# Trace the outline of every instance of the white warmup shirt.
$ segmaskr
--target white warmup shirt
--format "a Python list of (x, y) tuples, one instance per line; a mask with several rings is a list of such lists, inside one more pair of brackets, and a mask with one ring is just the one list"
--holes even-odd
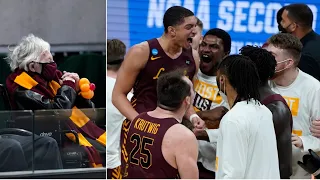
[(267, 107), (251, 99), (249, 102), (245, 101), (238, 102), (222, 119), (220, 124), (218, 141), (217, 143), (216, 178), (219, 179), (257, 179), (255, 178), (264, 179), (280, 179), (277, 148), (274, 126), (271, 112)]
[[(121, 165), (121, 161), (120, 140), (120, 136), (122, 124), (125, 118), (112, 103), (112, 93), (116, 80), (116, 79), (109, 77), (107, 77), (107, 167), (108, 169), (112, 169), (117, 167)], [(128, 97), (129, 101), (133, 95), (133, 94), (129, 92), (127, 97)]]
[(290, 85), (286, 87), (277, 86), (274, 82), (270, 82), (270, 88), (277, 93), (281, 94), (288, 104), (292, 114), (293, 118), (293, 133), (298, 135), (302, 139), (303, 145), (303, 149), (298, 148), (293, 145), (292, 162), (293, 173), (291, 178), (310, 179), (311, 175), (308, 173), (297, 164), (297, 161), (302, 161), (303, 155), (308, 153), (308, 149), (312, 149), (316, 152), (320, 152), (320, 139), (312, 136), (310, 130), (310, 126), (312, 121), (320, 118), (320, 82), (311, 76), (299, 70), (299, 73), (295, 81)]
[[(197, 75), (193, 83), (194, 85), (194, 89), (196, 93), (194, 101), (194, 107), (196, 111), (201, 111), (210, 110), (215, 108), (219, 106), (224, 106), (229, 109), (228, 105), (221, 97), (218, 93), (219, 91), (216, 80), (216, 76), (208, 76), (204, 74), (199, 70)], [(211, 171), (215, 171), (214, 164), (215, 166), (216, 152), (216, 138), (215, 138), (217, 130), (215, 129), (209, 129), (205, 131), (207, 131), (210, 141), (210, 142), (198, 140), (199, 149), (198, 162), (201, 162), (203, 166), (207, 169)]]

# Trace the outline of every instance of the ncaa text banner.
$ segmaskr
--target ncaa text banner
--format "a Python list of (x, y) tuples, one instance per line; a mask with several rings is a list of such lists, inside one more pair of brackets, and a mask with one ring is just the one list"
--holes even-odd
[[(284, 5), (295, 3), (301, 3), (301, 0), (293, 0), (255, 1), (251, 0), (247, 1), (227, 0), (128, 0), (128, 17), (130, 46), (152, 38), (161, 36), (163, 32), (163, 24), (162, 20), (164, 13), (169, 7), (177, 5), (186, 7), (195, 13), (195, 15), (203, 21), (204, 27), (204, 34), (208, 29), (217, 27), (225, 30), (231, 35), (232, 41), (232, 46), (231, 53), (238, 53), (238, 50), (243, 46), (248, 44), (261, 46), (271, 35), (277, 33), (278, 29), (276, 19), (276, 12)], [(320, 31), (320, 24), (318, 18), (319, 16), (320, 0), (308, 0), (307, 3), (313, 12), (314, 16), (313, 28), (317, 31)]]

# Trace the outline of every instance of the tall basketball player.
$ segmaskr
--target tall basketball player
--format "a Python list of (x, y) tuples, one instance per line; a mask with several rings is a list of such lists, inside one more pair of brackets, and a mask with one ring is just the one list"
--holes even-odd
[[(157, 80), (162, 73), (176, 70), (178, 68), (183, 68), (186, 76), (192, 79), (196, 73), (199, 65), (199, 54), (192, 48), (188, 39), (194, 37), (196, 30), (197, 19), (192, 11), (180, 6), (173, 6), (166, 11), (163, 18), (164, 33), (161, 37), (152, 39), (133, 46), (128, 52), (119, 70), (115, 86), (113, 90), (112, 101), (116, 108), (127, 118), (123, 123), (121, 135), (121, 146), (124, 147), (127, 142), (127, 133), (131, 122), (138, 114), (156, 109), (157, 105), (157, 91), (156, 93)], [(192, 107), (185, 113), (185, 118), (190, 120), (198, 127), (204, 126), (204, 122), (195, 113), (194, 109)], [(133, 97), (130, 104), (127, 98), (127, 94), (133, 89)], [(123, 159), (128, 161), (128, 152), (124, 149), (122, 152)]]
[(280, 95), (271, 90), (268, 81), (275, 73), (276, 65), (277, 63), (274, 56), (266, 50), (258, 47), (250, 46), (245, 46), (240, 49), (240, 54), (249, 57), (256, 65), (257, 69), (260, 79), (260, 84), (259, 88), (260, 98), (261, 103), (263, 104), (272, 112), (275, 131), (277, 140), (277, 144), (280, 173), (280, 179), (290, 179), (292, 172), (292, 148), (291, 143), (292, 119), (292, 115), (288, 106), (284, 98)]
[[(163, 18), (164, 34), (159, 38), (155, 38), (133, 46), (128, 52), (118, 74), (117, 80), (113, 92), (112, 102), (128, 120), (132, 120), (140, 113), (156, 109), (157, 103), (157, 97), (156, 90), (157, 80), (162, 73), (171, 71), (183, 67), (185, 70), (185, 75), (192, 80), (198, 68), (199, 57), (197, 52), (192, 49), (188, 39), (194, 37), (196, 30), (197, 19), (192, 11), (180, 6), (173, 6), (166, 11)], [(130, 103), (126, 97), (133, 87), (134, 95)], [(190, 108), (193, 115), (194, 109)], [(191, 114), (187, 113), (190, 117)]]

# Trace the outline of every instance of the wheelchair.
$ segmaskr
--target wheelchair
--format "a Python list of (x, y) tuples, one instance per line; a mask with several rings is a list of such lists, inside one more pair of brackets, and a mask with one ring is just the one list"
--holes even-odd
[[(32, 132), (40, 136), (49, 136), (55, 139), (59, 146), (61, 158), (63, 165), (63, 169), (82, 168), (86, 168), (90, 167), (89, 162), (88, 155), (85, 151), (84, 148), (79, 145), (79, 138), (77, 132), (73, 130), (68, 130), (59, 120), (58, 122), (52, 121), (54, 124), (48, 126), (47, 122), (50, 121), (50, 118), (44, 117), (45, 120), (37, 122), (31, 126), (26, 120), (25, 122), (23, 117), (14, 116), (7, 122), (6, 128), (0, 129), (0, 137), (5, 137), (9, 138), (13, 135), (28, 136), (32, 136), (33, 134)], [(8, 93), (6, 89), (3, 84), (0, 84), (0, 94), (3, 101), (4, 105), (7, 110), (12, 110), (12, 106), (11, 106)], [(105, 159), (106, 155), (106, 151), (100, 151), (96, 148), (100, 156), (103, 161), (104, 168), (106, 165)], [(75, 142), (71, 141), (65, 134), (67, 133), (72, 133), (75, 137)], [(50, 127), (50, 133), (41, 133), (43, 127)], [(38, 126), (35, 128), (35, 124)], [(39, 132), (35, 132), (36, 129)], [(48, 131), (48, 128), (45, 129)]]

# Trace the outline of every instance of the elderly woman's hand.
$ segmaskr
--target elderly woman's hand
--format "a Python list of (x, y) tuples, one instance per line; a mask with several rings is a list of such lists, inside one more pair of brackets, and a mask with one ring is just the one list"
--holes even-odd
[(72, 73), (64, 71), (63, 73), (64, 73), (62, 77), (60, 77), (64, 80), (71, 79), (75, 82), (76, 91), (79, 91), (79, 79), (80, 79), (78, 74), (76, 73)]

